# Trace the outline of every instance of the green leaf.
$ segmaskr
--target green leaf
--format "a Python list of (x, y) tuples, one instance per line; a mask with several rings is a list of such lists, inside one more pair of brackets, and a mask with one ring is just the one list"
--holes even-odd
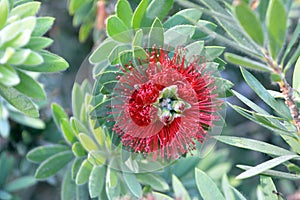
[(193, 173), (194, 168), (198, 165), (200, 161), (198, 157), (185, 157), (187, 158), (182, 158), (176, 162), (176, 164), (172, 167), (174, 167), (173, 172), (177, 177), (181, 178), (188, 175), (189, 173)]
[(106, 167), (104, 166), (93, 166), (93, 168), (91, 174), (89, 178), (89, 193), (91, 198), (93, 198), (98, 197), (103, 189), (104, 185), (105, 179), (104, 179), (106, 171)]
[(263, 172), (276, 166), (289, 160), (299, 157), (298, 155), (285, 155), (287, 156), (283, 156), (277, 157), (275, 158), (262, 163), (242, 173), (235, 178), (239, 179), (243, 179), (247, 178), (263, 173)]
[(85, 23), (81, 25), (79, 32), (79, 41), (81, 42), (85, 42), (94, 26), (94, 22), (92, 20), (91, 22)]
[(12, 65), (19, 65), (24, 63), (30, 54), (31, 52), (31, 50), (27, 49), (21, 49), (16, 51), (13, 49), (9, 47), (10, 48), (7, 48), (1, 60), (2, 60), (2, 63), (6, 63)]
[(234, 194), (235, 198), (235, 199), (240, 200), (247, 200), (241, 192), (240, 192), (235, 188), (231, 186), (230, 187)]
[(42, 86), (34, 79), (30, 76), (23, 72), (19, 70), (18, 71), (18, 75), (21, 81), (18, 85), (14, 86), (15, 89), (24, 94), (30, 97), (38, 99), (46, 99), (46, 94)]
[(84, 149), (80, 143), (79, 142), (75, 142), (72, 146), (72, 150), (75, 156), (80, 157), (85, 156), (86, 154), (86, 153)]
[(33, 51), (32, 50), (26, 59), (22, 64), (28, 66), (33, 66), (33, 67), (37, 66), (41, 64), (45, 64), (43, 63), (44, 61), (44, 60), (42, 56), (38, 53)]
[(81, 165), (77, 174), (76, 179), (75, 181), (77, 185), (82, 185), (88, 181), (89, 179), (90, 174), (93, 168), (93, 166), (87, 159), (83, 161)]
[(0, 31), (4, 26), (8, 17), (9, 8), (9, 4), (8, 0), (0, 0), (0, 14), (1, 12), (0, 17)]
[(224, 174), (222, 178), (222, 189), (226, 200), (236, 199), (234, 197), (234, 196), (233, 192), (230, 187), (232, 186), (229, 183), (228, 178), (226, 174)]
[(202, 12), (197, 9), (193, 8), (188, 8), (190, 9), (185, 9), (180, 11), (176, 13), (164, 22), (164, 28), (168, 29), (173, 27), (177, 25), (182, 25), (184, 24), (189, 25), (193, 25), (199, 20), (202, 15)]
[(189, 200), (191, 199), (187, 191), (183, 185), (178, 178), (174, 175), (172, 175), (172, 182), (173, 190), (175, 194), (175, 198)]
[(139, 46), (139, 47), (143, 46), (143, 31), (142, 29), (138, 29), (140, 30), (136, 31), (132, 44), (132, 46)]
[(239, 66), (245, 67), (250, 69), (255, 70), (266, 72), (272, 72), (272, 69), (270, 68), (266, 65), (256, 61), (250, 59), (245, 57), (239, 56), (235, 54), (229, 53), (225, 53), (225, 58), (227, 61)]
[(74, 15), (77, 10), (83, 5), (85, 1), (83, 0), (70, 0), (69, 3), (69, 11), (71, 15)]
[(188, 45), (185, 47), (186, 51), (186, 60), (188, 60), (189, 62), (190, 58), (191, 60), (193, 56), (197, 56), (201, 55), (201, 53), (204, 47), (204, 41), (199, 41), (192, 43)]
[(264, 197), (265, 200), (272, 200), (277, 199), (277, 195), (273, 193), (275, 192), (274, 191), (276, 192), (277, 191), (275, 186), (272, 180), (272, 178), (264, 176), (260, 176), (260, 185), (261, 185)]
[[(283, 65), (284, 62), (286, 58), (292, 49), (295, 45), (296, 43), (297, 45), (297, 39), (300, 33), (300, 22), (298, 22), (297, 26), (292, 34), (292, 38), (291, 38), (285, 51), (284, 52), (284, 56), (283, 56), (281, 64)], [(289, 59), (288, 63), (293, 63), (290, 60)], [(295, 52), (297, 52), (296, 50)], [(290, 64), (286, 64), (288, 65)], [(298, 48), (299, 50), (299, 47)]]
[(44, 35), (52, 26), (54, 22), (55, 18), (51, 17), (38, 17), (36, 21), (36, 25), (32, 33), (32, 36), (38, 36), (36, 37)]
[[(291, 180), (300, 180), (300, 175), (296, 174), (289, 173), (273, 170), (267, 170), (261, 173), (261, 174), (269, 176), (276, 178)], [(248, 170), (254, 167), (250, 166), (242, 165), (237, 165), (237, 167), (244, 170)]]
[(120, 0), (117, 2), (116, 9), (116, 14), (123, 22), (128, 28), (131, 28), (131, 23), (133, 14), (132, 9), (128, 1), (126, 0)]
[(8, 46), (16, 48), (25, 46), (29, 41), (30, 39), (32, 30), (24, 29), (26, 30), (24, 30), (20, 33), (19, 33), (17, 37), (16, 37), (12, 40), (5, 44), (4, 46)]
[(206, 59), (210, 61), (212, 61), (216, 58), (220, 56), (223, 52), (225, 48), (226, 47), (216, 46), (206, 46), (204, 49), (205, 60)]
[(221, 200), (225, 200), (225, 199), (221, 192), (218, 188), (216, 184), (209, 176), (199, 169), (196, 168), (195, 170), (195, 174), (196, 182), (198, 189), (203, 199), (208, 200), (217, 200), (215, 199)]
[(130, 29), (126, 26), (120, 18), (114, 15), (107, 19), (107, 25), (106, 27), (108, 35), (114, 39), (116, 41), (127, 43), (131, 42), (132, 40)]
[(131, 25), (132, 23), (132, 28), (134, 29), (138, 29), (138, 28), (142, 27), (142, 20), (146, 12), (148, 4), (148, 0), (142, 0), (139, 4), (135, 11), (133, 15)]
[(13, 88), (9, 88), (2, 86), (0, 88), (0, 95), (14, 107), (18, 110), (27, 115), (31, 117), (39, 117), (39, 114), (37, 106), (27, 97), (20, 93), (16, 90)]
[(64, 145), (54, 144), (56, 145), (52, 145), (42, 146), (38, 147), (28, 152), (28, 153), (26, 156), (27, 159), (32, 162), (36, 163), (40, 163), (44, 161), (48, 158), (52, 156), (61, 152), (63, 152), (69, 149), (70, 148)]
[(69, 120), (65, 118), (66, 119), (61, 119), (60, 123), (60, 127), (62, 131), (63, 135), (65, 139), (69, 144), (73, 144), (76, 140), (76, 137), (73, 130), (71, 125), (70, 124)]
[(174, 199), (164, 194), (156, 192), (151, 193), (153, 194), (153, 195), (156, 199), (167, 200), (172, 200)]
[(2, 45), (18, 36), (18, 35), (22, 30), (22, 21), (20, 20), (17, 21), (12, 23), (4, 27), (0, 32), (0, 44)]
[(65, 151), (56, 154), (50, 157), (43, 162), (42, 163), (38, 168), (36, 171), (35, 176), (38, 179), (44, 179), (49, 177), (55, 174), (61, 169), (69, 163), (74, 157), (72, 151)]
[(29, 117), (23, 114), (24, 113), (14, 112), (10, 112), (9, 116), (10, 116), (11, 119), (18, 123), (32, 128), (39, 129), (44, 129), (45, 127), (45, 123), (41, 119)]
[(235, 7), (235, 14), (241, 25), (248, 35), (257, 43), (262, 46), (264, 45), (264, 35), (263, 31), (262, 26), (259, 20), (255, 14), (250, 8), (247, 4), (240, 4)]
[(299, 57), (296, 64), (295, 65), (293, 76), (293, 85), (292, 85), (294, 89), (298, 90), (300, 93), (300, 78), (299, 80), (300, 74), (300, 57)]
[(268, 30), (269, 42), (269, 48), (273, 59), (276, 59), (283, 45), (285, 38), (286, 31), (287, 25), (287, 16), (285, 8), (283, 3), (282, 0), (270, 0), (266, 16), (266, 22)]
[(81, 143), (85, 149), (89, 152), (89, 151), (98, 150), (98, 147), (91, 137), (86, 134), (82, 133), (81, 132), (78, 136)]
[(0, 78), (0, 83), (4, 85), (9, 87), (12, 86), (16, 85), (20, 83), (20, 79), (15, 69), (12, 67), (8, 65), (0, 65), (0, 72), (3, 76), (4, 77)]
[(296, 154), (292, 152), (277, 146), (273, 145), (260, 141), (252, 139), (243, 138), (239, 137), (227, 136), (215, 136), (214, 138), (218, 139), (217, 140), (230, 145), (242, 148), (260, 152), (265, 153), (270, 155), (281, 156), (290, 155), (294, 155)]
[(80, 114), (83, 102), (84, 102), (84, 94), (82, 92), (79, 84), (75, 83), (72, 90), (72, 108), (73, 114), (76, 118), (80, 119)]
[(68, 169), (64, 176), (61, 187), (61, 200), (72, 200), (76, 199), (76, 185), (74, 180), (73, 182), (71, 175), (71, 171), (69, 170)]
[(5, 182), (6, 182), (8, 177), (11, 173), (11, 172), (14, 168), (15, 162), (16, 161), (14, 157), (10, 155), (9, 156), (6, 152), (2, 152), (0, 155), (0, 171), (1, 169), (0, 178), (0, 185), (3, 186)]
[(99, 63), (105, 60), (110, 54), (112, 50), (116, 47), (118, 43), (112, 40), (108, 39), (100, 44), (92, 54), (89, 59), (90, 62), (94, 64)]
[(171, 28), (167, 30), (164, 34), (164, 42), (166, 46), (169, 46), (175, 48), (183, 45), (189, 41), (194, 34), (196, 29), (196, 27), (191, 25), (178, 25), (176, 26)]
[(57, 72), (62, 71), (68, 68), (69, 66), (69, 64), (61, 57), (55, 54), (51, 53), (47, 51), (38, 52), (40, 53), (38, 54), (41, 55), (44, 61), (42, 64), (35, 66), (18, 66), (18, 68), (24, 69), (28, 71), (38, 72), (42, 72), (46, 73), (51, 72)]
[(156, 18), (153, 23), (150, 30), (149, 36), (148, 47), (150, 48), (154, 46), (154, 44), (157, 48), (165, 46), (164, 45), (164, 30), (161, 21), (160, 22), (159, 18)]
[(123, 172), (123, 175), (124, 181), (132, 194), (136, 197), (141, 198), (142, 196), (142, 188), (135, 175), (131, 173), (129, 173)]
[(43, 37), (31, 37), (29, 41), (24, 48), (32, 49), (33, 50), (38, 51), (48, 47), (49, 46), (53, 43), (53, 40), (49, 38)]
[(86, 158), (87, 157), (76, 157), (73, 162), (72, 164), (71, 171), (72, 178), (75, 182), (75, 180), (77, 176), (77, 174), (81, 165)]
[(85, 185), (77, 185), (76, 190), (76, 198), (74, 199), (78, 200), (76, 199), (83, 200), (90, 200), (88, 192), (87, 184), (83, 184)]
[(3, 190), (0, 190), (0, 197), (4, 200), (12, 200), (13, 198), (12, 194), (9, 193)]
[(21, 177), (10, 182), (5, 186), (5, 190), (9, 192), (13, 192), (29, 187), (33, 185), (37, 182), (35, 178), (31, 176), (23, 176), (25, 177)]
[(10, 16), (17, 16), (22, 19), (23, 18), (36, 15), (40, 7), (41, 4), (42, 3), (34, 1), (36, 2), (30, 2), (22, 4), (12, 9), (10, 13)]
[(280, 106), (277, 102), (263, 86), (254, 76), (245, 69), (241, 68), (241, 71), (244, 78), (247, 83), (263, 101), (276, 111), (279, 115), (285, 118), (290, 120), (291, 118), (291, 117), (290, 113), (286, 113)]
[(142, 27), (150, 27), (154, 20), (157, 18), (161, 21), (162, 21), (169, 12), (173, 5), (174, 0), (152, 0), (148, 7), (147, 6), (146, 14), (143, 16), (141, 24)]
[(120, 183), (118, 177), (118, 173), (112, 169), (111, 168), (107, 168), (106, 181), (106, 193), (108, 197), (109, 200), (114, 200), (112, 199), (119, 198), (120, 196)]
[(61, 124), (63, 119), (68, 119), (68, 115), (65, 112), (63, 108), (59, 105), (55, 103), (52, 103), (51, 107), (52, 113), (53, 118), (56, 125), (59, 129), (61, 128)]
[(151, 173), (144, 173), (142, 174), (138, 174), (136, 175), (140, 183), (144, 184), (142, 185), (147, 185), (151, 186), (154, 190), (164, 192), (169, 190), (169, 186), (167, 182), (161, 177), (158, 175)]

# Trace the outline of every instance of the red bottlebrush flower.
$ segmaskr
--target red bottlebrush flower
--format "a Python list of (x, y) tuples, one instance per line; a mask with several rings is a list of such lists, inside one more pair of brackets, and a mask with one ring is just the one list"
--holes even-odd
[(124, 146), (131, 148), (134, 152), (152, 155), (155, 160), (159, 156), (162, 158), (173, 159), (194, 149), (196, 145), (195, 141), (203, 141), (208, 130), (213, 124), (214, 120), (219, 119), (216, 114), (217, 108), (220, 105), (216, 99), (217, 95), (212, 93), (215, 90), (214, 81), (210, 73), (205, 72), (205, 68), (204, 64), (199, 64), (196, 60), (192, 62), (186, 62), (179, 49), (175, 52), (173, 57), (169, 57), (167, 52), (153, 48), (151, 54), (144, 65), (134, 67), (130, 66), (124, 71), (124, 75), (118, 78), (119, 81), (114, 90), (114, 98), (112, 105), (115, 121), (114, 131), (121, 137), (121, 141)]

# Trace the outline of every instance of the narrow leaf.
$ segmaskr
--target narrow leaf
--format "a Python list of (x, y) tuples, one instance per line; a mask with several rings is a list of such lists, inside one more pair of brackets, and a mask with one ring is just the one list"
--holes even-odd
[(298, 90), (300, 93), (300, 77), (299, 79), (300, 75), (300, 55), (299, 57), (296, 64), (295, 65), (293, 76), (293, 85), (292, 85), (294, 89)]
[(266, 72), (270, 72), (273, 70), (267, 66), (263, 64), (245, 57), (240, 56), (230, 53), (225, 53), (225, 58), (227, 61), (239, 66), (245, 67), (250, 69), (255, 70)]
[(218, 188), (216, 184), (209, 176), (199, 169), (196, 168), (195, 171), (195, 175), (197, 187), (203, 199), (208, 200), (217, 200), (215, 199), (221, 200), (225, 200), (225, 199), (221, 192)]
[(276, 59), (278, 54), (282, 47), (285, 39), (286, 30), (287, 26), (287, 16), (285, 8), (282, 0), (270, 0), (266, 16), (266, 22), (268, 30), (269, 42), (269, 48), (273, 59)]
[(290, 155), (294, 155), (296, 154), (292, 152), (277, 146), (260, 141), (252, 139), (238, 137), (228, 136), (215, 136), (214, 138), (218, 139), (217, 140), (230, 145), (246, 149), (248, 149), (264, 153), (271, 155), (281, 156)]
[(81, 165), (77, 174), (76, 179), (75, 181), (77, 185), (82, 185), (86, 183), (89, 179), (90, 174), (93, 168), (93, 166), (87, 159), (83, 161)]
[(61, 187), (61, 192), (60, 194), (61, 200), (72, 200), (76, 199), (76, 185), (74, 180), (73, 182), (71, 175), (71, 171), (69, 170), (68, 169), (64, 176)]
[(55, 174), (66, 165), (74, 158), (72, 151), (63, 151), (65, 152), (61, 152), (52, 156), (46, 160), (40, 165), (36, 171), (35, 176), (38, 179), (44, 179), (49, 177)]
[(227, 200), (235, 199), (234, 196), (233, 192), (230, 187), (231, 185), (229, 183), (228, 178), (226, 174), (224, 174), (222, 178), (222, 187), (225, 198)]
[(141, 23), (144, 16), (146, 12), (148, 4), (148, 0), (142, 0), (139, 4), (134, 13), (132, 19), (132, 27), (133, 29), (137, 29), (141, 27)]
[(0, 31), (3, 28), (6, 22), (8, 16), (9, 8), (9, 4), (8, 0), (0, 0)]
[(183, 185), (178, 178), (174, 175), (172, 175), (172, 184), (175, 195), (175, 198), (189, 200), (191, 199), (187, 191)]
[(53, 118), (56, 125), (59, 129), (61, 128), (61, 124), (63, 119), (68, 119), (68, 115), (65, 112), (63, 108), (59, 105), (55, 103), (52, 103), (51, 107), (52, 113)]
[(33, 185), (37, 182), (35, 178), (31, 176), (23, 176), (25, 177), (21, 177), (10, 182), (6, 185), (5, 186), (5, 190), (10, 191), (8, 192), (13, 192), (29, 187)]
[(277, 195), (273, 193), (277, 191), (275, 186), (272, 180), (272, 178), (264, 176), (260, 176), (260, 184), (262, 188), (262, 190), (264, 197), (265, 200), (273, 200), (277, 198)]
[(57, 144), (55, 145), (50, 145), (38, 147), (28, 152), (28, 153), (26, 156), (26, 158), (30, 161), (35, 163), (39, 163), (44, 161), (48, 158), (54, 155), (67, 150), (70, 148), (68, 146), (62, 145)]
[(145, 185), (149, 185), (155, 190), (159, 191), (164, 192), (169, 190), (169, 186), (167, 182), (161, 177), (158, 175), (150, 173), (145, 173), (141, 174), (137, 174), (138, 181)]
[(262, 46), (264, 45), (264, 35), (263, 31), (262, 26), (259, 20), (255, 14), (250, 8), (247, 4), (240, 4), (235, 7), (235, 12), (236, 16), (240, 23), (243, 28), (253, 40), (257, 43)]
[(287, 156), (283, 156), (277, 157), (275, 158), (262, 163), (242, 173), (235, 178), (239, 179), (243, 179), (251, 177), (259, 174), (278, 165), (294, 158), (300, 157), (297, 155), (285, 155)]

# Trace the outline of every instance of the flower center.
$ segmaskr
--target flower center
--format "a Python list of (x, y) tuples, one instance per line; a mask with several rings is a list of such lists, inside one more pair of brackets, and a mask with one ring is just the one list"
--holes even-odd
[(191, 105), (178, 97), (178, 88), (175, 84), (165, 88), (161, 91), (160, 92), (156, 102), (153, 105), (154, 107), (158, 109), (158, 110), (157, 114), (160, 120), (164, 125), (168, 125), (172, 123), (174, 119), (182, 116), (184, 111), (192, 107), (191, 106)]

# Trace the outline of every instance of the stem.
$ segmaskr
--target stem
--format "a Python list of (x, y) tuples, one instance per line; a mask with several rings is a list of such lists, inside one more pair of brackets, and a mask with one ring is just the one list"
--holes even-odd
[(285, 77), (283, 70), (282, 72), (282, 67), (276, 62), (266, 53), (265, 52), (265, 57), (269, 65), (273, 70), (274, 73), (280, 75), (281, 79), (281, 80), (277, 82), (280, 88), (280, 90), (284, 96), (285, 102), (289, 109), (293, 119), (293, 123), (297, 129), (298, 134), (300, 135), (300, 115), (299, 110), (296, 103), (294, 99), (293, 89), (287, 81)]

